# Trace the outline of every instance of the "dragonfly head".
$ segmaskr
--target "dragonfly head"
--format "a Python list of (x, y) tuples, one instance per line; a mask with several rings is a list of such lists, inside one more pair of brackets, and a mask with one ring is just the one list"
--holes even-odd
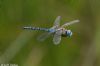
[(69, 37), (73, 36), (72, 35), (72, 31), (70, 30), (66, 30), (66, 35)]

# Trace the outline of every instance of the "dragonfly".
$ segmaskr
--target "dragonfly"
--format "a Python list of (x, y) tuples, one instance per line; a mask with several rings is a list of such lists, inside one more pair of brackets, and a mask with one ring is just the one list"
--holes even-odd
[(53, 42), (56, 46), (57, 45), (61, 42), (61, 37), (71, 37), (73, 34), (71, 30), (67, 29), (66, 28), (66, 27), (76, 23), (81, 22), (77, 19), (78, 20), (72, 20), (74, 21), (67, 22), (64, 24), (60, 26), (61, 18), (61, 16), (57, 16), (52, 27), (50, 28), (45, 28), (35, 27), (27, 26), (29, 27), (25, 26), (24, 29), (33, 30), (47, 31), (45, 32), (47, 33), (44, 33), (38, 37), (38, 40), (43, 41), (47, 38), (52, 34), (53, 36)]

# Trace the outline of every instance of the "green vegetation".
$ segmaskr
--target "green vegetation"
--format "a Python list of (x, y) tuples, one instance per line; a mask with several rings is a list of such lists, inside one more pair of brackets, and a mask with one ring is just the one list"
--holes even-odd
[[(8, 64), (6, 63), (13, 64), (17, 64), (20, 66), (100, 66), (100, 1), (98, 0), (0, 0), (0, 64)], [(79, 19), (80, 21), (80, 23), (67, 27), (67, 28), (72, 30), (74, 34), (71, 38), (62, 38), (62, 39), (61, 43), (57, 46), (54, 45), (52, 41), (52, 36), (44, 41), (45, 42), (41, 42), (37, 41), (36, 37), (37, 37), (43, 33), (42, 31), (32, 31), (22, 30), (23, 26), (29, 26), (46, 27), (48, 28), (52, 26), (55, 19), (55, 18), (60, 15), (62, 17), (61, 24), (63, 24), (67, 21), (70, 21), (75, 19)]]

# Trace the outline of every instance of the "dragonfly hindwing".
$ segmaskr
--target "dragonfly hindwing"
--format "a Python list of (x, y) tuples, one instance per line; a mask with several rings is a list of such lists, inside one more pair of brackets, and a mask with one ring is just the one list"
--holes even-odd
[(54, 35), (53, 41), (55, 45), (58, 45), (59, 44), (61, 40), (61, 36), (62, 32), (60, 29), (59, 31), (57, 31)]

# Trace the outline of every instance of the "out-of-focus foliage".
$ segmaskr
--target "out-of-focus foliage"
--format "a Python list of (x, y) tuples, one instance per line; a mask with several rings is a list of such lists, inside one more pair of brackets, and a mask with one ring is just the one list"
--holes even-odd
[[(17, 64), (20, 66), (100, 66), (100, 1), (98, 0), (0, 0), (0, 64), (7, 64), (5, 63), (13, 64)], [(30, 26), (45, 27), (49, 28), (52, 27), (54, 21), (57, 16), (59, 16), (59, 14), (62, 18), (61, 23), (61, 25), (68, 21), (74, 20), (75, 19), (79, 19), (80, 21), (80, 23), (67, 27), (67, 28), (72, 30), (74, 34), (73, 35), (71, 38), (62, 37), (62, 40), (60, 44), (56, 46), (53, 44), (52, 39), (53, 38), (52, 36), (44, 41), (45, 42), (38, 42), (36, 38), (44, 32), (42, 31), (31, 31), (23, 30), (23, 26)]]

